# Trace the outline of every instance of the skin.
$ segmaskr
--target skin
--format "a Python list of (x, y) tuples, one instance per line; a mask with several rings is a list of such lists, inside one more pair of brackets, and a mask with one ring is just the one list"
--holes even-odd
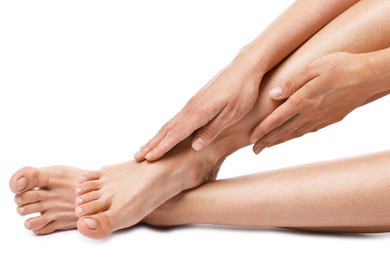
[(210, 182), (196, 189), (184, 192), (165, 203), (146, 218), (144, 222), (158, 226), (171, 226), (200, 223), (234, 226), (269, 227), (280, 227), (331, 232), (390, 232), (390, 210), (388, 206), (390, 193), (390, 150), (380, 153), (372, 154), (339, 160), (306, 165)]
[[(89, 172), (58, 167), (41, 169), (25, 168), (14, 174), (10, 181), (11, 190), (16, 193), (19, 212), (26, 214), (40, 212), (40, 225), (34, 225), (29, 219), (25, 226), (37, 233), (42, 234), (55, 228), (44, 229), (52, 223), (57, 223), (55, 230), (67, 229), (73, 224), (85, 235), (92, 238), (103, 238), (113, 232), (136, 224), (166, 201), (184, 191), (215, 179), (219, 168), (225, 158), (239, 148), (249, 145), (249, 137), (254, 128), (283, 102), (270, 99), (268, 93), (272, 87), (300, 71), (309, 63), (330, 53), (339, 51), (350, 52), (369, 52), (375, 47), (379, 49), (383, 47), (381, 43), (373, 42), (367, 37), (360, 37), (361, 41), (356, 41), (356, 37), (364, 33), (370, 34), (373, 30), (362, 31), (360, 26), (352, 26), (364, 19), (367, 23), (374, 22), (371, 17), (381, 20), (383, 13), (377, 13), (384, 1), (362, 1), (345, 12), (319, 32), (270, 73), (263, 77), (257, 102), (249, 113), (238, 122), (224, 130), (207, 148), (197, 152), (192, 149), (191, 135), (160, 159), (154, 162), (143, 161), (139, 162), (132, 161), (103, 168), (99, 171)], [(345, 196), (336, 189), (332, 189), (331, 185), (320, 187), (322, 182), (313, 178), (323, 191), (323, 200), (318, 200), (312, 204), (311, 210), (316, 211), (315, 206), (326, 200), (326, 195)], [(69, 214), (70, 202), (73, 198), (77, 206), (73, 211), (78, 217), (77, 223), (63, 221), (61, 212), (65, 215)], [(280, 184), (287, 190), (299, 192), (297, 188), (300, 183), (277, 178), (274, 185)], [(254, 202), (258, 194), (254, 187), (263, 186), (262, 179), (256, 178), (246, 196)], [(330, 171), (334, 164), (323, 164), (321, 177), (325, 181), (329, 170), (329, 184), (338, 171)], [(285, 216), (285, 221), (291, 220), (290, 225), (286, 223), (282, 226), (315, 228), (313, 222), (299, 223), (290, 217)], [(345, 221), (341, 218), (333, 218), (318, 230), (344, 225)], [(339, 187), (347, 189), (356, 176), (352, 175), (345, 175)], [(49, 202), (54, 198), (63, 198), (68, 206), (53, 208)], [(377, 163), (367, 160), (367, 164), (373, 167), (387, 169), (384, 159)], [(387, 190), (381, 189), (377, 198), (383, 200), (379, 203), (388, 203)], [(373, 206), (367, 214), (370, 218), (381, 217)], [(356, 203), (356, 197), (347, 196), (339, 198), (345, 202)], [(291, 205), (297, 213), (301, 210), (304, 204), (295, 203)], [(347, 30), (338, 34), (338, 28), (344, 28), (345, 23), (349, 25)], [(257, 211), (248, 210), (247, 214), (257, 214), (262, 209), (260, 205)], [(350, 212), (351, 219), (357, 211), (344, 212), (341, 208), (338, 214)], [(76, 190), (76, 197), (63, 194)], [(57, 171), (68, 172), (72, 177), (68, 179), (66, 174), (58, 174)], [(303, 177), (299, 179), (307, 186), (311, 185), (310, 179), (305, 183)], [(228, 202), (225, 206), (235, 208), (236, 204)], [(385, 178), (379, 174), (374, 176), (381, 181)], [(307, 194), (316, 195), (308, 187)], [(357, 193), (356, 196), (367, 196), (367, 193)], [(295, 170), (305, 172), (305, 166)], [(378, 192), (367, 187), (367, 192)], [(30, 196), (36, 192), (41, 195), (36, 197)], [(363, 222), (358, 222), (353, 225), (361, 226)], [(378, 225), (376, 219), (372, 219), (372, 223)], [(20, 210), (20, 208), (31, 208), (31, 210)], [(257, 218), (253, 215), (248, 215), (248, 218)], [(237, 181), (236, 185), (246, 185)], [(80, 179), (76, 185), (75, 178)], [(360, 182), (365, 188), (365, 182)], [(291, 177), (285, 178), (291, 181)], [(280, 215), (285, 214), (281, 210)]]
[[(192, 139), (192, 147), (197, 151), (203, 149), (217, 137), (223, 130), (237, 122), (247, 114), (255, 104), (259, 91), (259, 87), (264, 75), (278, 64), (323, 27), (344, 11), (360, 1), (352, 0), (323, 0), (319, 1), (303, 0), (297, 0), (264, 31), (255, 39), (242, 49), (235, 59), (217, 75), (188, 102), (183, 109), (163, 126), (158, 133), (135, 154), (135, 159), (141, 161), (145, 159), (153, 161), (159, 158), (178, 143), (196, 131), (195, 135)], [(299, 25), (291, 28), (291, 21)], [(279, 36), (283, 34), (283, 41)]]
[(77, 217), (74, 213), (75, 204), (74, 203), (76, 197), (74, 191), (79, 181), (80, 177), (89, 171), (65, 166), (52, 166), (38, 169), (30, 167), (26, 167), (21, 169), (14, 174), (10, 180), (10, 189), (15, 195), (15, 202), (17, 206), (17, 212), (22, 216), (28, 215), (34, 213), (39, 213), (41, 215), (27, 219), (24, 224), (27, 229), (31, 230), (35, 233), (41, 235), (51, 233), (55, 231), (73, 229), (76, 227)]

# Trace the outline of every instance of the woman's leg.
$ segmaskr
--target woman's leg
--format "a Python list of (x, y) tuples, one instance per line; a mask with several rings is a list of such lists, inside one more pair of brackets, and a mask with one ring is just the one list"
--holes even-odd
[[(318, 33), (272, 72), (263, 80), (260, 97), (253, 110), (242, 120), (222, 133), (208, 148), (200, 152), (195, 152), (191, 149), (188, 139), (181, 143), (162, 159), (154, 163), (143, 162), (141, 163), (129, 162), (104, 168), (98, 172), (86, 173), (77, 188), (76, 213), (79, 217), (78, 228), (85, 235), (96, 238), (103, 237), (116, 230), (130, 226), (136, 223), (162, 203), (185, 189), (191, 188), (215, 177), (219, 167), (226, 156), (238, 149), (249, 144), (249, 134), (256, 125), (277, 107), (279, 103), (275, 102), (268, 98), (268, 90), (302, 67), (309, 61), (331, 52), (340, 51), (363, 52), (382, 48), (389, 44), (389, 27), (390, 22), (388, 17), (389, 7), (385, 0), (370, 1), (366, 0), (357, 4), (340, 16)], [(54, 174), (56, 168), (50, 168), (46, 171), (28, 168), (17, 172), (11, 179), (10, 184), (12, 191), (16, 193), (16, 201), (23, 197), (22, 202), (18, 203), (20, 213), (25, 214), (41, 212), (41, 216), (33, 222), (28, 220), (26, 226), (40, 234), (73, 226), (67, 222), (66, 227), (59, 224), (46, 229), (50, 223), (60, 223), (61, 213), (66, 213), (66, 207), (59, 209), (51, 215), (46, 213), (53, 211), (48, 202), (52, 196), (62, 196), (56, 192), (62, 193), (70, 189), (53, 189), (66, 181), (71, 185), (61, 185), (71, 187), (73, 182), (62, 175)]]
[(145, 219), (146, 223), (157, 225), (177, 225), (195, 223), (241, 226), (268, 227), (285, 227), (310, 230), (338, 232), (390, 232), (390, 151), (380, 153), (340, 160), (300, 166), (270, 172), (239, 177), (231, 179), (212, 181), (198, 188), (184, 192), (164, 204)]

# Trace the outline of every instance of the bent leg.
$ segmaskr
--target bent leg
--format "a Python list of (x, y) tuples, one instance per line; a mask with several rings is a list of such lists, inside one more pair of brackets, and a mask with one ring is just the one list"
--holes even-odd
[(230, 179), (213, 181), (193, 190), (184, 192), (166, 203), (144, 220), (148, 223), (158, 225), (177, 225), (193, 223), (201, 223), (236, 226), (271, 227), (284, 227), (319, 231), (342, 232), (390, 232), (390, 151), (340, 160), (300, 166)]
[[(262, 83), (260, 97), (253, 110), (240, 122), (226, 130), (222, 135), (231, 136), (237, 135), (233, 140), (241, 140), (241, 144), (246, 142), (253, 127), (267, 115), (271, 113), (280, 103), (267, 98), (269, 89), (281, 83), (287, 78), (301, 70), (311, 61), (330, 53), (341, 51), (356, 53), (375, 51), (390, 46), (390, 18), (388, 14), (390, 10), (390, 6), (386, 0), (365, 0), (355, 5), (326, 26), (266, 76)], [(354, 186), (350, 183), (354, 181), (352, 173), (356, 170), (349, 162), (338, 164), (338, 170), (327, 171), (327, 163), (316, 169), (318, 176), (326, 180), (327, 174), (337, 174), (343, 171), (343, 167), (350, 167), (341, 182), (338, 191), (344, 201), (351, 202), (350, 198), (342, 190), (350, 191)], [(370, 190), (370, 196), (375, 197), (374, 185), (383, 181), (389, 168), (385, 159), (377, 162), (367, 159), (373, 165), (362, 170), (363, 175), (359, 175), (360, 179), (372, 178), (371, 186), (363, 186)], [(386, 189), (381, 196), (377, 197), (379, 201), (372, 204), (380, 205), (368, 213), (372, 214), (365, 216), (366, 223), (360, 222), (355, 222), (361, 232), (364, 226), (375, 226), (382, 230), (378, 221), (390, 226), (390, 224), (386, 222), (388, 215), (384, 217), (378, 209), (389, 201), (383, 196), (388, 194)], [(192, 194), (202, 196), (200, 191), (204, 191), (206, 196), (211, 189), (206, 187), (226, 187), (226, 193), (238, 184), (237, 191), (243, 191), (248, 183), (239, 181), (233, 181), (220, 183), (233, 183), (235, 185), (215, 184), (219, 182), (208, 184), (198, 190), (188, 192), (184, 194)], [(276, 190), (279, 185), (285, 185), (284, 178), (278, 178), (269, 176), (259, 177), (251, 179), (252, 190), (263, 186), (263, 182), (270, 178), (274, 182), (273, 186)], [(337, 205), (333, 205), (334, 213), (333, 217), (337, 217), (332, 224), (339, 227), (350, 223), (337, 214), (345, 213)], [(213, 216), (208, 215), (207, 210), (215, 206), (211, 201), (199, 201), (206, 208), (201, 222), (208, 223), (218, 223), (213, 220)], [(282, 222), (278, 223), (260, 223), (260, 225), (277, 225), (281, 226), (289, 224), (296, 227), (306, 227), (315, 225), (308, 219), (304, 219), (307, 223)], [(300, 194), (299, 185), (290, 174), (286, 178), (291, 180), (289, 188), (295, 189), (295, 193), (289, 194), (304, 198), (305, 193)], [(244, 217), (244, 222), (233, 222), (229, 224), (246, 225), (257, 224)], [(216, 196), (215, 200), (221, 203), (233, 194), (226, 194), (219, 200), (217, 191), (211, 196)], [(261, 196), (268, 195), (267, 190), (264, 194), (247, 194), (249, 200), (253, 202), (252, 209), (258, 201), (253, 200), (249, 197), (257, 195)], [(378, 166), (386, 167), (373, 176), (370, 171)], [(362, 203), (356, 207), (354, 212), (359, 209), (363, 209), (366, 204)], [(323, 186), (324, 191), (332, 191), (332, 186)], [(295, 210), (299, 211), (299, 206), (305, 207), (305, 203), (300, 205), (294, 204)], [(310, 173), (305, 167), (300, 177)], [(187, 195), (182, 195), (173, 201), (184, 199)], [(264, 205), (259, 202), (259, 210), (264, 209)], [(312, 180), (307, 180), (311, 184), (319, 184)], [(239, 213), (245, 212), (245, 208), (240, 208)], [(256, 220), (259, 216), (251, 214)], [(315, 189), (311, 195), (315, 197)], [(327, 223), (328, 231), (331, 223)], [(342, 229), (334, 228), (335, 232)], [(278, 214), (285, 214), (281, 210)], [(364, 163), (358, 165), (365, 167)], [(328, 165), (333, 168), (333, 163)], [(271, 206), (267, 210), (273, 210)], [(198, 201), (194, 200), (195, 206)], [(382, 229), (387, 230), (388, 226)], [(315, 209), (313, 204), (311, 209)], [(323, 197), (325, 203), (326, 197)], [(330, 179), (335, 177), (329, 176)]]

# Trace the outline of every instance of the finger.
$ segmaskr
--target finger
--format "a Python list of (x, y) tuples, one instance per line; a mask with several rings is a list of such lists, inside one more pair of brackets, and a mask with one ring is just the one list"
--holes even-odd
[(189, 115), (175, 124), (171, 126), (167, 126), (160, 135), (154, 140), (150, 143), (145, 152), (145, 159), (149, 161), (153, 161), (158, 159), (180, 142), (189, 136), (197, 129), (206, 123), (208, 123), (204, 121), (199, 119), (198, 115), (192, 114), (194, 115)]
[(180, 117), (182, 112), (180, 112), (176, 115), (170, 120), (162, 127), (160, 129), (155, 136), (150, 139), (145, 145), (141, 146), (139, 151), (134, 155), (134, 157), (137, 161), (141, 161), (145, 160), (145, 156), (152, 151), (152, 149), (156, 147), (162, 140), (167, 134), (168, 130), (169, 129), (173, 128), (176, 124), (177, 118)]
[(292, 118), (297, 114), (296, 108), (290, 100), (288, 100), (277, 108), (260, 123), (252, 132), (250, 138), (250, 143), (256, 143), (260, 139), (270, 132), (283, 124)]
[(299, 115), (296, 115), (290, 119), (280, 126), (268, 133), (263, 137), (256, 142), (253, 148), (253, 151), (257, 154), (262, 150), (267, 147), (270, 147), (274, 143), (281, 139), (285, 138), (290, 135), (302, 126), (300, 125), (304, 124), (304, 123)]
[(144, 154), (144, 158), (149, 161), (153, 161), (158, 159), (180, 142), (189, 136), (195, 131), (206, 124), (218, 114), (221, 109), (217, 106), (211, 107), (196, 107), (186, 106), (183, 111), (178, 114), (160, 130), (162, 133), (157, 134), (156, 138), (150, 141), (146, 146), (142, 152), (141, 156)]
[(280, 85), (269, 90), (269, 95), (272, 99), (279, 100), (285, 99), (291, 96), (292, 95), (299, 89), (318, 75), (313, 69), (309, 67), (306, 67), (300, 71), (292, 76)]
[(289, 135), (282, 138), (267, 147), (271, 147), (288, 141), (296, 138), (301, 137), (306, 134), (314, 131), (313, 125), (314, 124), (310, 122), (306, 124), (305, 124), (301, 127)]
[(228, 107), (225, 107), (220, 114), (219, 114), (212, 120), (206, 125), (199, 129), (193, 139), (192, 143), (192, 147), (195, 151), (199, 151), (205, 148), (209, 144), (226, 128), (240, 120), (241, 118), (234, 115)]

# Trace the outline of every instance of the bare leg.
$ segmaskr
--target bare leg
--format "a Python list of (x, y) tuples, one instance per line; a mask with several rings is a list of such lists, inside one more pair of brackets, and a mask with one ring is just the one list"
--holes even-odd
[[(192, 150), (187, 140), (180, 144), (161, 160), (154, 163), (143, 162), (141, 163), (129, 162), (104, 168), (100, 171), (85, 174), (77, 188), (76, 209), (76, 214), (80, 217), (77, 226), (82, 233), (92, 238), (101, 238), (116, 230), (128, 227), (136, 223), (164, 202), (182, 191), (196, 186), (208, 180), (214, 179), (220, 165), (226, 156), (238, 149), (249, 144), (249, 134), (252, 128), (276, 108), (278, 103), (270, 100), (266, 94), (270, 88), (278, 84), (292, 73), (300, 69), (309, 61), (331, 52), (340, 51), (363, 52), (382, 48), (389, 44), (389, 30), (388, 5), (385, 0), (371, 1), (367, 0), (359, 3), (337, 18), (311, 39), (276, 69), (263, 81), (259, 100), (252, 111), (241, 121), (228, 129), (211, 145), (203, 151), (197, 153)], [(49, 190), (56, 186), (55, 183), (61, 179), (52, 174), (48, 183), (43, 183), (40, 174), (28, 174), (26, 170), (20, 170), (11, 180), (10, 187), (19, 196), (23, 196), (34, 205), (34, 210), (25, 213), (44, 212), (50, 209), (49, 203), (43, 203), (50, 200), (50, 196), (42, 195), (38, 201), (29, 197), (30, 191), (37, 187), (45, 187)], [(23, 178), (31, 184), (18, 190), (18, 182)], [(57, 225), (55, 229), (65, 229), (73, 225)], [(60, 190), (56, 193), (53, 188), (52, 195), (64, 192)], [(41, 230), (36, 226), (29, 226), (34, 230)], [(62, 209), (57, 212), (69, 213)]]
[[(249, 144), (249, 135), (254, 126), (272, 112), (279, 103), (271, 101), (264, 93), (287, 77), (301, 68), (309, 61), (331, 52), (337, 51), (364, 52), (385, 48), (390, 42), (390, 20), (388, 13), (390, 8), (386, 0), (367, 0), (358, 3), (333, 21), (305, 44), (286, 61), (277, 68), (274, 73), (263, 81), (260, 97), (254, 108), (240, 122), (223, 132), (215, 142), (204, 151), (194, 153), (189, 147), (187, 141), (177, 147), (180, 153), (174, 151), (156, 164), (166, 163), (169, 167), (162, 165), (153, 169), (148, 167), (144, 163), (116, 166), (104, 169), (100, 172), (87, 174), (79, 186), (80, 192), (78, 193), (80, 201), (76, 210), (79, 216), (78, 229), (84, 234), (91, 237), (103, 237), (116, 230), (134, 225), (169, 198), (183, 190), (191, 188), (203, 183), (203, 181), (187, 182), (185, 186), (181, 183), (187, 178), (189, 169), (199, 175), (203, 172), (216, 172), (214, 165), (219, 169), (219, 164), (229, 154), (240, 148)], [(156, 173), (165, 171), (175, 173), (173, 178), (164, 174), (160, 176)], [(169, 168), (173, 163), (179, 165), (184, 162), (186, 166)], [(208, 159), (208, 165), (203, 163)], [(192, 168), (186, 165), (192, 163)], [(157, 165), (150, 163), (150, 167)], [(141, 198), (149, 196), (147, 200)], [(137, 173), (142, 172), (142, 177)]]
[(164, 204), (144, 220), (148, 223), (160, 225), (176, 225), (194, 223), (200, 223), (241, 226), (272, 227), (285, 227), (321, 231), (344, 232), (386, 232), (390, 231), (390, 162), (390, 151), (342, 160), (306, 165), (259, 174), (250, 175), (231, 179), (213, 181), (193, 190), (184, 192)]

